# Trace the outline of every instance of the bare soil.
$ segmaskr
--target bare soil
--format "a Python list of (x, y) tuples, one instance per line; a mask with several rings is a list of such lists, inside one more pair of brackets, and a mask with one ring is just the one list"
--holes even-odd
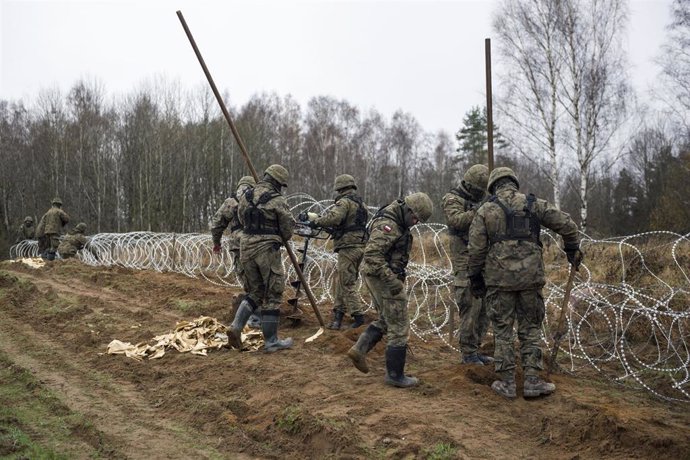
[[(370, 374), (362, 374), (353, 367), (345, 354), (362, 330), (327, 331), (313, 343), (303, 343), (319, 326), (309, 308), (300, 326), (282, 325), (280, 335), (295, 338), (294, 349), (272, 354), (221, 349), (204, 357), (168, 351), (162, 359), (142, 361), (105, 353), (107, 344), (114, 339), (137, 343), (172, 330), (177, 321), (208, 315), (228, 324), (236, 291), (180, 275), (86, 266), (76, 261), (58, 261), (37, 270), (18, 263), (0, 262), (0, 351), (10, 358), (13, 367), (28, 370), (44, 388), (56, 395), (65, 411), (80, 414), (87, 422), (82, 430), (73, 428), (72, 445), (50, 446), (50, 433), (43, 433), (40, 420), (23, 429), (58, 452), (67, 452), (70, 458), (483, 458), (547, 458), (552, 459), (627, 458), (690, 458), (690, 412), (686, 403), (669, 403), (644, 393), (621, 388), (593, 373), (589, 375), (553, 375), (557, 393), (537, 400), (504, 400), (489, 389), (495, 375), (490, 367), (459, 365), (459, 355), (436, 341), (423, 342), (412, 336), (407, 372), (423, 380), (418, 388), (405, 390), (384, 386), (384, 341), (369, 354)], [(328, 318), (331, 305), (320, 305), (323, 317)]]

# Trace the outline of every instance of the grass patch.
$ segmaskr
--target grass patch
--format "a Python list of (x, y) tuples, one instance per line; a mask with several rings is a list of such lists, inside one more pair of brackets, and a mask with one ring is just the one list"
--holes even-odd
[(65, 459), (88, 456), (92, 458), (101, 458), (110, 456), (114, 451), (106, 446), (101, 438), (101, 433), (96, 430), (91, 423), (80, 414), (73, 412), (48, 390), (27, 371), (13, 363), (6, 354), (0, 353), (0, 430), (0, 457), (12, 459), (26, 458), (49, 459)]
[(298, 407), (294, 406), (289, 406), (276, 418), (275, 422), (278, 428), (289, 434), (295, 434), (301, 431), (302, 427), (302, 414)]
[(448, 443), (438, 443), (429, 449), (425, 452), (427, 460), (448, 460), (455, 459), (457, 455), (457, 449), (452, 445)]

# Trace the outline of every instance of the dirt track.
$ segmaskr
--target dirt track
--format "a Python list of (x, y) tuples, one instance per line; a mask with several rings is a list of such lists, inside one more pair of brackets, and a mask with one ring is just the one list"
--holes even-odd
[[(459, 366), (457, 355), (436, 342), (423, 343), (414, 337), (407, 371), (424, 381), (418, 389), (402, 390), (383, 386), (383, 343), (370, 353), (371, 374), (360, 374), (344, 355), (361, 331), (327, 332), (313, 343), (305, 344), (303, 339), (315, 332), (318, 324), (310, 317), (298, 328), (281, 327), (281, 336), (291, 335), (296, 341), (295, 349), (270, 355), (222, 350), (203, 357), (169, 351), (162, 359), (140, 362), (123, 357), (103, 354), (112, 338), (135, 343), (172, 330), (177, 321), (207, 314), (227, 323), (233, 291), (179, 275), (90, 267), (69, 260), (38, 269), (7, 262), (0, 263), (0, 349), (16, 367), (30, 371), (44, 388), (55, 394), (68, 411), (82, 415), (88, 422), (83, 430), (75, 429), (70, 443), (54, 446), (39, 422), (23, 429), (47, 446), (72, 458), (428, 458), (690, 458), (690, 412), (686, 404), (664, 402), (644, 394), (621, 389), (592, 377), (553, 376), (558, 391), (546, 399), (505, 401), (488, 388), (495, 375), (490, 368)], [(0, 455), (16, 454), (8, 446), (0, 445)], [(322, 305), (322, 314), (327, 317), (330, 306)]]

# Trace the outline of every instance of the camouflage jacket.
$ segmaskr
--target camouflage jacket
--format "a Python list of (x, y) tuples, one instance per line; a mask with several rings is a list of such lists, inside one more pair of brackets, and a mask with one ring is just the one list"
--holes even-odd
[(359, 196), (355, 194), (355, 190), (349, 189), (337, 197), (333, 206), (323, 215), (314, 221), (316, 225), (333, 229), (334, 250), (337, 252), (340, 248), (357, 247), (362, 247), (366, 244), (367, 238), (366, 226), (368, 218), (368, 212), (366, 207)]
[(42, 217), (39, 225), (43, 224), (43, 234), (62, 234), (62, 229), (69, 221), (69, 215), (64, 211), (56, 206), (52, 206)]
[(35, 237), (35, 233), (36, 229), (33, 225), (29, 226), (23, 223), (18, 229), (17, 232), (15, 244), (25, 240), (34, 239)]
[[(259, 181), (254, 188), (249, 190), (239, 198), (238, 214), (239, 220), (244, 228), (240, 241), (241, 251), (249, 256), (270, 246), (282, 243), (283, 239), (286, 241), (290, 239), (295, 225), (295, 221), (282, 194), (270, 183), (266, 181)], [(249, 197), (261, 215), (265, 224), (263, 233), (252, 233), (251, 224), (247, 220), (249, 210), (255, 207), (249, 202)]]
[(370, 236), (366, 246), (360, 272), (365, 275), (378, 277), (387, 283), (393, 283), (395, 279), (404, 279), (413, 240), (413, 236), (405, 225), (401, 199), (397, 200), (379, 211), (370, 224)]
[(76, 232), (72, 231), (67, 234), (61, 241), (57, 249), (61, 256), (73, 256), (86, 245), (87, 239), (82, 232)]
[(442, 198), (442, 207), (448, 227), (450, 258), (454, 275), (454, 286), (467, 286), (467, 276), (468, 250), (467, 245), (470, 225), (480, 204), (474, 200), (470, 194), (462, 186), (453, 189)]
[(214, 245), (220, 245), (223, 233), (229, 226), (229, 233), (228, 246), (230, 250), (239, 250), (240, 246), (240, 236), (242, 228), (238, 215), (238, 200), (233, 196), (226, 199), (214, 215), (209, 225)]
[[(490, 200), (481, 206), (471, 224), (469, 234), (469, 251), (468, 274), (472, 275), (484, 272), (485, 283), (489, 290), (512, 291), (539, 289), (545, 285), (544, 265), (541, 246), (534, 241), (524, 240), (504, 239), (507, 227), (505, 211), (495, 202)], [(532, 212), (538, 219), (540, 225), (548, 228), (561, 235), (565, 242), (579, 242), (578, 228), (568, 214), (557, 209), (546, 201), (541, 199), (536, 199), (532, 206)], [(527, 205), (527, 197), (518, 191), (516, 185), (508, 183), (498, 188), (496, 196), (505, 206), (514, 210), (524, 210)]]

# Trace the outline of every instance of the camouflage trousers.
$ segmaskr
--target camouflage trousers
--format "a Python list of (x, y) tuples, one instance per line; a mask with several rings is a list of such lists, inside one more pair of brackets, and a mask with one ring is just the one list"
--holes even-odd
[(480, 299), (474, 297), (471, 293), (469, 286), (456, 286), (456, 300), (459, 310), (460, 327), (459, 330), (459, 341), (460, 349), (463, 355), (469, 355), (477, 352), (488, 329), (489, 323), (489, 319), (486, 309), (486, 302), (484, 298)]
[(281, 258), (280, 246), (276, 244), (275, 246), (268, 246), (264, 249), (257, 251), (253, 251), (248, 258), (246, 254), (242, 253), (240, 259), (246, 283), (246, 290), (249, 296), (260, 309), (270, 310), (273, 309), (279, 309), (282, 302), (282, 296), (284, 288), (284, 273)]
[(365, 276), (364, 281), (371, 294), (375, 309), (376, 309), (380, 317), (371, 324), (380, 329), (383, 334), (387, 336), (388, 346), (397, 347), (403, 347), (407, 345), (410, 327), (409, 319), (407, 309), (407, 296), (404, 289), (399, 293), (395, 295), (391, 295), (390, 290), (380, 278), (372, 276)]
[[(44, 251), (41, 253), (47, 253), (49, 252), (56, 253), (58, 248), (60, 244), (60, 238), (59, 240), (60, 235), (55, 233), (46, 233), (43, 238), (44, 238)], [(39, 249), (41, 246), (39, 243)]]
[(521, 361), (525, 376), (536, 375), (543, 367), (542, 350), (540, 346), (542, 324), (545, 314), (545, 308), (541, 290), (526, 290), (524, 291), (497, 291), (489, 294), (486, 298), (487, 306), (492, 323), (495, 339), (495, 371), (504, 378), (514, 375), (516, 365), (515, 360), (514, 339), (513, 326), (517, 321), (517, 334), (520, 345)]
[(245, 293), (249, 292), (247, 283), (240, 257), (240, 248), (232, 249), (230, 250), (233, 255), (234, 271)]
[(361, 247), (354, 247), (342, 248), (338, 250), (337, 269), (337, 279), (335, 285), (335, 293), (334, 310), (348, 313), (352, 316), (362, 314), (362, 307), (356, 287), (359, 276), (359, 267), (364, 255), (364, 246)]

